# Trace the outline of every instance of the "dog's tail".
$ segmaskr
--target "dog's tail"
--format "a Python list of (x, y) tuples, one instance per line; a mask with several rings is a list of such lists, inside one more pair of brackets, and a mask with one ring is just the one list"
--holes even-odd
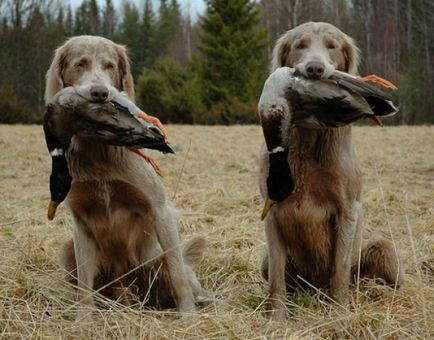
[(203, 257), (204, 252), (206, 247), (206, 243), (205, 239), (201, 236), (196, 236), (187, 242), (183, 249), (183, 257), (185, 262), (192, 267), (196, 265), (200, 262)]
[[(360, 273), (360, 277), (364, 277), (372, 279), (381, 279), (385, 284), (399, 288), (404, 283), (404, 278), (405, 270), (403, 266), (400, 252), (396, 250), (392, 242), (383, 238), (379, 235), (374, 235), (369, 239), (364, 241), (361, 254)], [(352, 269), (352, 274), (353, 278), (357, 277), (358, 266), (356, 264)]]

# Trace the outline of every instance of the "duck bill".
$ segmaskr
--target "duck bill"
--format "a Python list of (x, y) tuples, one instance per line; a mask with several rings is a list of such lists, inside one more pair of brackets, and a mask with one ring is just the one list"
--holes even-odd
[(48, 218), (50, 221), (54, 219), (58, 205), (59, 205), (59, 203), (54, 201), (50, 200), (47, 211), (47, 214)]
[(265, 202), (261, 216), (261, 220), (263, 221), (267, 215), (272, 206), (277, 202), (275, 201), (274, 201), (269, 198), (267, 198), (266, 202)]

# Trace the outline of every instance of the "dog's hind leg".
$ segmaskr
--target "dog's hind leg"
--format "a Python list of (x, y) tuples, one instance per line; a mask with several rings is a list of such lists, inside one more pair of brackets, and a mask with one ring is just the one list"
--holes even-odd
[[(176, 303), (175, 298), (173, 293), (171, 277), (166, 264), (162, 255), (160, 246), (155, 252), (147, 255), (152, 255), (153, 260), (143, 267), (141, 276), (142, 284), (139, 288), (146, 305), (153, 307), (157, 309), (176, 308)], [(191, 286), (194, 298), (199, 297), (202, 293), (202, 288), (193, 270), (194, 265), (201, 261), (206, 244), (205, 240), (199, 236), (192, 239), (185, 245), (182, 252), (184, 261), (184, 267), (188, 282)], [(205, 302), (200, 300), (202, 304)]]
[[(396, 250), (391, 241), (385, 239), (378, 235), (372, 237), (369, 239), (364, 241), (362, 247), (360, 269), (360, 278), (366, 278), (379, 279), (384, 281), (385, 284), (398, 287), (404, 282), (404, 270), (399, 252)], [(355, 265), (353, 272), (357, 273), (357, 268)]]
[(192, 288), (188, 281), (186, 270), (180, 246), (179, 232), (177, 218), (174, 209), (169, 205), (165, 204), (157, 209), (155, 215), (156, 231), (158, 239), (163, 251), (165, 261), (171, 282), (179, 312), (189, 312), (195, 310), (194, 298), (193, 297)]
[(75, 218), (75, 226), (73, 234), (74, 251), (77, 265), (77, 282), (78, 288), (77, 293), (78, 305), (79, 305), (76, 317), (76, 322), (91, 321), (91, 311), (88, 309), (94, 306), (94, 301), (92, 292), (95, 276), (97, 275), (98, 265), (97, 247), (94, 241), (86, 231), (89, 230), (81, 220)]
[(271, 210), (264, 221), (265, 225), (265, 231), (268, 249), (268, 253), (263, 261), (262, 268), (263, 272), (267, 266), (268, 268), (267, 276), (269, 283), (268, 309), (271, 313), (272, 319), (276, 321), (285, 321), (287, 317), (285, 304), (286, 296), (286, 290), (285, 273), (286, 263), (288, 256), (288, 252), (280, 231), (278, 223)]
[(360, 202), (354, 202), (352, 208), (336, 216), (336, 233), (334, 255), (332, 267), (332, 271), (330, 281), (330, 293), (332, 298), (338, 303), (344, 306), (348, 305), (349, 289), (351, 274), (351, 268), (353, 252), (353, 245), (357, 230), (357, 219), (362, 206)]

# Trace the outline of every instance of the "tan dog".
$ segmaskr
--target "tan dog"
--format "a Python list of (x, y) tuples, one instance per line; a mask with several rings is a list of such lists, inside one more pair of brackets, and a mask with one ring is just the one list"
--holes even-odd
[[(403, 272), (397, 252), (392, 243), (379, 237), (362, 240), (362, 203), (361, 198), (362, 182), (361, 173), (352, 142), (350, 126), (338, 128), (311, 129), (292, 126), (291, 131), (291, 143), (289, 149), (289, 164), (296, 181), (296, 189), (288, 198), (272, 207), (265, 220), (265, 228), (268, 250), (262, 264), (262, 274), (269, 282), (269, 307), (275, 320), (282, 320), (286, 318), (284, 303), (287, 291), (299, 286), (305, 287), (310, 285), (319, 288), (329, 289), (331, 297), (340, 304), (347, 304), (351, 279), (356, 277), (360, 269), (360, 277), (378, 278), (384, 280), (387, 284), (399, 286), (403, 280)], [(352, 39), (331, 24), (308, 22), (285, 33), (277, 42), (273, 52), (272, 71), (283, 66), (293, 67), (307, 77), (316, 79), (330, 76), (335, 69), (356, 75), (359, 61), (359, 52)], [(263, 199), (267, 198), (268, 153), (264, 145), (260, 155), (260, 188)]]
[[(153, 307), (170, 307), (176, 305), (181, 313), (195, 310), (195, 297), (200, 293), (201, 287), (190, 265), (200, 256), (204, 248), (204, 239), (194, 238), (181, 253), (176, 212), (167, 200), (163, 184), (151, 165), (125, 148), (99, 145), (74, 137), (66, 156), (70, 172), (74, 180), (68, 198), (68, 203), (74, 219), (73, 240), (65, 244), (60, 257), (61, 263), (70, 278), (76, 276), (78, 287), (78, 297), (81, 307), (92, 306), (94, 302), (92, 289), (101, 289), (105, 295), (125, 301), (132, 291), (148, 299)], [(53, 96), (65, 86), (74, 86), (79, 94), (95, 102), (103, 102), (110, 99), (110, 87), (112, 86), (134, 98), (133, 81), (125, 48), (101, 37), (79, 36), (71, 39), (57, 49), (48, 73), (45, 99), (48, 104)], [(80, 307), (76, 319), (89, 318), (89, 312)], [(159, 272), (156, 282), (152, 272)], [(148, 262), (150, 266), (142, 266)]]

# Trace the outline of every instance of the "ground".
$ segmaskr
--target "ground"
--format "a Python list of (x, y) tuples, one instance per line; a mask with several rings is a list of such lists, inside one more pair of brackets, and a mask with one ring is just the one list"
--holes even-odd
[(350, 308), (346, 309), (332, 305), (321, 292), (311, 295), (300, 292), (289, 297), (290, 320), (285, 324), (270, 322), (262, 311), (268, 288), (259, 273), (259, 263), (265, 243), (260, 215), (262, 204), (258, 191), (258, 151), (262, 138), (259, 126), (210, 127), (192, 126), (169, 126), (170, 136), (177, 155), (156, 155), (164, 171), (168, 195), (181, 211), (181, 236), (184, 241), (197, 234), (203, 235), (209, 242), (205, 257), (196, 271), (207, 293), (216, 302), (194, 314), (180, 318), (171, 311), (165, 313), (141, 310), (137, 307), (125, 307), (110, 301), (107, 309), (94, 311), (94, 323), (81, 329), (74, 322), (74, 290), (63, 279), (56, 262), (56, 254), (61, 244), (71, 236), (71, 216), (62, 204), (54, 221), (47, 221), (46, 209), (49, 198), (48, 181), (50, 162), (40, 126), (2, 126), (0, 131), (0, 338), (61, 338), (118, 339), (229, 338), (233, 339), (296, 338), (401, 339), (434, 337), (434, 127), (354, 127), (354, 137), (364, 176), (365, 223), (367, 232), (377, 232), (392, 240), (402, 251), (407, 272), (405, 285), (398, 291), (371, 283), (352, 288)]

